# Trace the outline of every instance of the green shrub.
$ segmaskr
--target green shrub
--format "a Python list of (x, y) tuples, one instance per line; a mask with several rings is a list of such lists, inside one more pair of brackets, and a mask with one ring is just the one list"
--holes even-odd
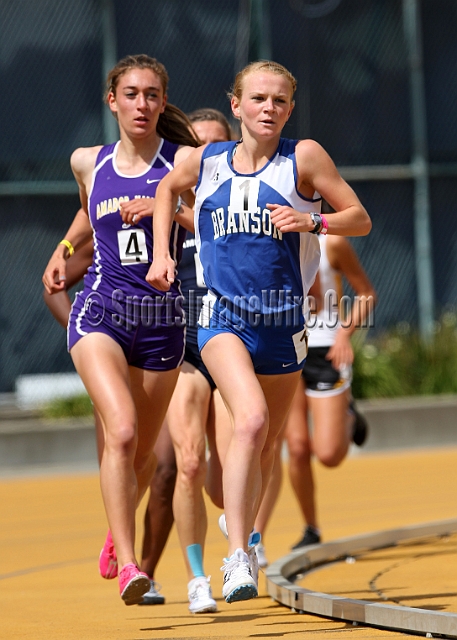
[(353, 388), (354, 398), (374, 398), (453, 393), (457, 393), (457, 316), (455, 312), (449, 311), (442, 315), (441, 321), (435, 324), (433, 337), (429, 343), (423, 342), (417, 330), (411, 330), (407, 323), (401, 323), (393, 330), (363, 344), (358, 343), (354, 345), (355, 354)]
[[(422, 340), (417, 330), (412, 330), (407, 323), (399, 323), (394, 329), (368, 341), (363, 342), (363, 332), (354, 341), (354, 358), (352, 391), (355, 398), (376, 398), (457, 393), (457, 312), (447, 311), (435, 325), (434, 335), (429, 345)], [(42, 411), (45, 417), (54, 418), (92, 416), (93, 406), (87, 394), (77, 396), (53, 401)]]
[(81, 417), (93, 415), (93, 406), (87, 393), (75, 396), (54, 400), (44, 407), (43, 412), (44, 417), (50, 418)]

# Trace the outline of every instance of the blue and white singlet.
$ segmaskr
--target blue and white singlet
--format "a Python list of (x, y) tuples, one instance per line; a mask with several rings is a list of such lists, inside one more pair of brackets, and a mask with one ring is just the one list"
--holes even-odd
[(301, 212), (320, 211), (321, 198), (317, 191), (312, 199), (307, 199), (298, 192), (295, 148), (298, 141), (281, 138), (276, 152), (260, 171), (250, 174), (239, 174), (231, 163), (237, 142), (210, 143), (203, 153), (196, 193), (195, 216), (195, 231), (197, 247), (203, 268), (204, 280), (208, 288), (223, 304), (239, 313), (276, 314), (304, 308), (307, 293), (316, 276), (320, 257), (319, 242), (316, 235), (296, 232), (282, 233), (273, 225), (267, 204), (288, 205)]

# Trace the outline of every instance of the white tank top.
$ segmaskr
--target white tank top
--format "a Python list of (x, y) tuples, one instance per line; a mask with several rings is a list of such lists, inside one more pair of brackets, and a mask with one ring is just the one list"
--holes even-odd
[(321, 255), (318, 273), (322, 303), (322, 307), (318, 314), (312, 316), (311, 323), (309, 330), (308, 347), (328, 347), (334, 345), (336, 333), (340, 326), (339, 317), (339, 305), (342, 295), (342, 278), (340, 273), (331, 267), (327, 253), (327, 235), (319, 235)]

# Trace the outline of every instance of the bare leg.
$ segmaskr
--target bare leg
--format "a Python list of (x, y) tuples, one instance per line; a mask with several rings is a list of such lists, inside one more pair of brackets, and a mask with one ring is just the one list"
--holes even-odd
[(319, 398), (309, 396), (308, 401), (313, 421), (312, 450), (321, 463), (329, 467), (337, 467), (346, 456), (351, 441), (353, 418), (348, 411), (348, 395), (344, 392), (336, 395)]
[(264, 546), (266, 529), (269, 521), (273, 513), (276, 502), (278, 498), (282, 482), (282, 465), (281, 454), (283, 439), (282, 434), (276, 439), (275, 446), (275, 450), (273, 468), (271, 475), (256, 518), (254, 527), (257, 532), (261, 534), (261, 539), (260, 543), (256, 545), (255, 550), (259, 565), (262, 569), (268, 566), (268, 562)]
[(176, 462), (173, 446), (169, 432), (167, 421), (165, 420), (158, 437), (154, 450), (157, 460), (157, 466), (150, 487), (149, 499), (144, 520), (144, 532), (141, 569), (153, 579), (155, 570), (166, 544), (174, 521), (172, 503), (177, 471)]
[(101, 417), (94, 407), (94, 417), (96, 436), (97, 454), (99, 466), (101, 465), (101, 461), (103, 456), (104, 444), (104, 430)]
[(94, 333), (84, 336), (73, 348), (71, 354), (77, 369), (95, 406), (101, 417), (105, 431), (105, 443), (100, 472), (101, 488), (106, 511), (116, 550), (120, 572), (126, 563), (136, 563), (134, 548), (135, 530), (135, 508), (150, 482), (154, 469), (155, 459), (152, 449), (167, 408), (179, 371), (155, 372), (128, 367), (122, 350), (118, 344), (104, 334)]
[[(144, 534), (142, 552), (141, 570), (153, 578), (156, 566), (162, 554), (170, 533), (174, 520), (173, 515), (172, 502), (176, 476), (176, 461), (173, 446), (167, 424), (165, 420), (158, 436), (154, 450), (157, 461), (156, 469), (150, 487), (150, 494), (144, 520)], [(104, 445), (104, 431), (101, 417), (94, 408), (94, 417), (96, 433), (97, 450), (99, 466), (102, 460)]]
[[(224, 333), (212, 338), (202, 350), (202, 356), (221, 393), (230, 413), (233, 426), (233, 432), (223, 465), (223, 481), (224, 503), (229, 540), (229, 556), (238, 548), (246, 550), (249, 535), (252, 529), (257, 511), (271, 473), (273, 462), (274, 442), (281, 429), (297, 384), (299, 373), (256, 377), (250, 356), (241, 340), (232, 334)], [(221, 362), (225, 363), (222, 371), (217, 364)]]
[(169, 427), (176, 455), (177, 475), (173, 501), (173, 510), (189, 581), (193, 579), (194, 575), (188, 559), (187, 548), (198, 543), (203, 551), (207, 529), (207, 516), (202, 491), (206, 474), (206, 426), (211, 395), (211, 389), (207, 380), (195, 367), (186, 362), (183, 365), (167, 415)]
[(285, 432), (289, 455), (289, 474), (291, 483), (299, 504), (305, 523), (318, 528), (314, 491), (315, 492), (313, 476), (311, 465), (311, 446), (308, 425), (308, 406), (302, 379), (301, 378), (288, 416)]
[(206, 481), (205, 486), (206, 491), (213, 503), (223, 510), (222, 469), (232, 434), (232, 427), (229, 414), (218, 390), (213, 391), (207, 427), (207, 436), (210, 455), (208, 460)]
[[(345, 392), (333, 396), (315, 397), (307, 397), (305, 393), (302, 380), (293, 401), (286, 428), (286, 437), (289, 453), (289, 469), (290, 479), (306, 524), (318, 529), (317, 513), (315, 498), (315, 486), (311, 463), (313, 453), (322, 464), (331, 467), (339, 465), (346, 455), (349, 447), (353, 420), (348, 413), (348, 398)], [(308, 424), (308, 408), (311, 412), (313, 423), (313, 434), (311, 443)]]
[(281, 457), (282, 443), (283, 439), (279, 436), (275, 443), (275, 449), (273, 469), (263, 498), (255, 521), (255, 530), (261, 533), (263, 542), (267, 525), (270, 519), (280, 492), (282, 481), (282, 464)]

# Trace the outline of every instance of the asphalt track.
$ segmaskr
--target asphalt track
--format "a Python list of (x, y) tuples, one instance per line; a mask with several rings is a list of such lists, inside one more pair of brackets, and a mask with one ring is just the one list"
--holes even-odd
[[(403, 633), (347, 623), (296, 612), (271, 600), (266, 591), (264, 575), (260, 580), (260, 597), (251, 601), (227, 605), (221, 597), (222, 575), (219, 571), (227, 545), (217, 527), (218, 510), (208, 503), (209, 526), (205, 563), (220, 610), (215, 614), (192, 616), (188, 611), (184, 567), (175, 530), (171, 536), (156, 575), (167, 601), (164, 606), (126, 607), (119, 598), (117, 581), (104, 581), (98, 576), (97, 558), (106, 530), (97, 474), (42, 475), (0, 479), (0, 516), (0, 637), (5, 639), (134, 640), (185, 638), (191, 640), (203, 638), (319, 638), (335, 640), (406, 637)], [(328, 470), (316, 465), (319, 510), (325, 541), (371, 532), (455, 518), (457, 509), (457, 447), (350, 456), (338, 469)], [(420, 545), (366, 553), (361, 563), (332, 565), (316, 570), (300, 584), (309, 588), (354, 598), (377, 599), (397, 605), (414, 606), (432, 610), (457, 612), (457, 543), (454, 537), (426, 541)], [(301, 523), (298, 510), (285, 475), (282, 492), (265, 539), (267, 554), (271, 562), (285, 555), (300, 535)], [(138, 543), (141, 539), (143, 507), (138, 512)]]

